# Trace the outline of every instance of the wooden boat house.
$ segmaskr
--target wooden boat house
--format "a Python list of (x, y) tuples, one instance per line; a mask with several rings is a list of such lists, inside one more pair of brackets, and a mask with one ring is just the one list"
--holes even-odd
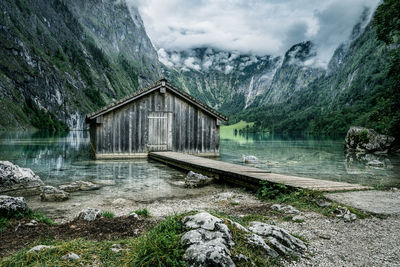
[(198, 101), (182, 90), (169, 83), (166, 79), (162, 79), (149, 87), (142, 89), (127, 97), (114, 102), (99, 110), (86, 116), (86, 121), (90, 126), (90, 132), (91, 146), (96, 159), (106, 159), (144, 157), (151, 151), (173, 151), (208, 156), (219, 156), (219, 130), (222, 120), (226, 122), (227, 118), (215, 110)]

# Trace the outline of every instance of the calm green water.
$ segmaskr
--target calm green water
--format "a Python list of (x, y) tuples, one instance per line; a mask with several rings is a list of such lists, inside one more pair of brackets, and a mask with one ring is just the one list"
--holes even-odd
[[(174, 195), (174, 189), (173, 180), (182, 179), (183, 173), (159, 163), (145, 160), (113, 161), (93, 161), (89, 159), (89, 137), (87, 132), (70, 132), (66, 137), (42, 137), (37, 135), (25, 133), (0, 133), (0, 160), (7, 160), (24, 167), (30, 168), (41, 177), (44, 182), (48, 184), (57, 185), (76, 180), (115, 180), (119, 188), (127, 193), (136, 192), (154, 197), (160, 197), (168, 193)], [(221, 137), (221, 160), (235, 163), (242, 164), (242, 155), (254, 155), (261, 159), (259, 163), (251, 165), (272, 171), (272, 172), (339, 181), (344, 181), (369, 185), (400, 186), (400, 156), (369, 156), (345, 155), (343, 151), (343, 138), (335, 140), (326, 138), (314, 138), (307, 136), (293, 138), (269, 135), (250, 135), (245, 136), (241, 135), (232, 135), (227, 138)], [(380, 168), (367, 167), (366, 163), (373, 159), (377, 159), (385, 163), (386, 167)]]
[[(239, 164), (243, 164), (242, 155), (253, 155), (259, 158), (259, 163), (251, 164), (252, 166), (268, 170), (275, 173), (287, 174), (321, 179), (388, 187), (394, 186), (396, 187), (400, 186), (400, 155), (379, 155), (345, 154), (343, 149), (344, 143), (344, 137), (339, 138), (303, 136), (293, 137), (263, 134), (256, 134), (238, 135), (231, 134), (221, 137), (221, 160)], [(384, 163), (386, 167), (376, 168), (367, 166), (367, 162), (373, 160), (378, 160)]]

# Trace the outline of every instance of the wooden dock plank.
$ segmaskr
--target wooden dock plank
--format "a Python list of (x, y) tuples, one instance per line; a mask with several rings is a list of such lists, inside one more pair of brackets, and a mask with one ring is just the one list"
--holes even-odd
[(310, 178), (271, 173), (267, 170), (264, 170), (253, 167), (235, 164), (192, 155), (175, 152), (151, 152), (148, 156), (152, 159), (163, 162), (170, 165), (187, 170), (195, 170), (216, 176), (230, 182), (242, 185), (246, 184), (254, 188), (259, 186), (261, 181), (266, 181), (276, 183), (281, 183), (292, 187), (317, 190), (322, 191), (341, 191), (356, 190), (371, 189), (371, 187), (355, 184)]

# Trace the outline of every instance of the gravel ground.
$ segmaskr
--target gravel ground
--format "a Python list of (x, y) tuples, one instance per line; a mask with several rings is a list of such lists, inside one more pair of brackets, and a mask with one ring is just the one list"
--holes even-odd
[(299, 262), (285, 263), (284, 266), (400, 266), (400, 217), (396, 215), (384, 219), (380, 219), (375, 217), (364, 219), (358, 219), (353, 222), (346, 222), (337, 218), (328, 218), (319, 214), (311, 213), (306, 213), (304, 223), (276, 222), (277, 225), (293, 233), (300, 234), (309, 240), (308, 245), (308, 256), (301, 258)]
[[(400, 266), (400, 215), (394, 215), (381, 219), (374, 217), (363, 219), (358, 219), (353, 222), (346, 222), (342, 219), (324, 216), (313, 212), (304, 212), (305, 222), (299, 223), (282, 221), (271, 215), (271, 221), (292, 233), (301, 235), (309, 241), (307, 253), (297, 262), (284, 262), (282, 266)], [(152, 216), (160, 218), (170, 215), (193, 210), (218, 210), (233, 215), (252, 213), (257, 213), (269, 216), (270, 208), (270, 203), (259, 201), (254, 195), (237, 188), (216, 186), (203, 189), (200, 194), (148, 202), (141, 202), (115, 197), (100, 201), (98, 208), (115, 212), (118, 216), (127, 214), (133, 210), (140, 208), (147, 208)], [(73, 205), (65, 205), (64, 209), (54, 210), (54, 206), (45, 206), (38, 201), (31, 201), (32, 208), (39, 208), (46, 213), (53, 210), (50, 214), (56, 217), (66, 219), (72, 218), (71, 214), (76, 214), (76, 209), (85, 207), (87, 203), (81, 202), (78, 208)]]

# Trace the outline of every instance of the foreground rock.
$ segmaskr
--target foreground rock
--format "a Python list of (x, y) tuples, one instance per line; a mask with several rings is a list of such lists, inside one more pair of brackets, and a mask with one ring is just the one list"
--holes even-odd
[(295, 237), (290, 234), (285, 230), (279, 227), (260, 222), (251, 222), (250, 225), (249, 230), (255, 234), (259, 235), (265, 239), (273, 246), (275, 250), (279, 251), (279, 253), (287, 255), (290, 254), (294, 254), (299, 255), (305, 251), (306, 247), (304, 243), (299, 239)]
[(190, 171), (185, 178), (185, 187), (192, 188), (200, 187), (208, 185), (212, 183), (213, 182), (213, 178), (208, 177), (201, 174)]
[(25, 213), (29, 211), (29, 207), (28, 207), (24, 198), (22, 197), (1, 196), (0, 197), (0, 215), (9, 216), (18, 213)]
[(40, 196), (42, 201), (54, 201), (58, 202), (65, 201), (69, 199), (69, 194), (66, 192), (62, 190), (56, 188), (52, 186), (46, 186), (42, 187), (42, 192)]
[(7, 193), (7, 195), (15, 195), (22, 196), (36, 195), (40, 194), (43, 183), (41, 179), (29, 168), (22, 168), (8, 161), (0, 161), (0, 193)]
[(88, 221), (92, 221), (96, 220), (96, 219), (101, 217), (101, 211), (98, 209), (89, 208), (82, 210), (79, 214), (77, 218), (78, 219), (80, 219)]
[(185, 261), (191, 266), (235, 266), (235, 265), (231, 257), (230, 249), (234, 244), (231, 233), (228, 228), (223, 222), (222, 220), (210, 214), (203, 212), (192, 216), (188, 216), (183, 219), (184, 225), (191, 230), (184, 234), (181, 239), (182, 244), (186, 247), (186, 250), (184, 256)]
[(86, 191), (97, 190), (101, 188), (101, 185), (96, 184), (91, 182), (85, 181), (76, 181), (69, 184), (59, 186), (59, 189), (67, 192)]
[[(184, 226), (190, 230), (181, 237), (181, 242), (186, 249), (184, 257), (189, 266), (235, 266), (233, 258), (238, 262), (245, 262), (251, 266), (250, 260), (248, 256), (241, 254), (233, 256), (231, 251), (235, 245), (235, 241), (231, 232), (223, 220), (205, 212), (202, 212), (191, 216), (186, 216), (183, 220)], [(292, 254), (301, 255), (306, 249), (305, 244), (299, 239), (291, 235), (283, 229), (275, 226), (259, 222), (251, 222), (250, 226), (248, 229), (236, 222), (227, 219), (228, 224), (233, 227), (238, 229), (246, 239), (247, 246), (258, 249), (264, 252), (267, 257), (277, 258), (279, 254), (288, 255)]]
[(352, 151), (364, 152), (373, 153), (386, 153), (392, 148), (395, 138), (390, 136), (386, 135), (379, 134), (373, 130), (362, 127), (351, 127), (348, 132), (345, 139), (345, 149)]

